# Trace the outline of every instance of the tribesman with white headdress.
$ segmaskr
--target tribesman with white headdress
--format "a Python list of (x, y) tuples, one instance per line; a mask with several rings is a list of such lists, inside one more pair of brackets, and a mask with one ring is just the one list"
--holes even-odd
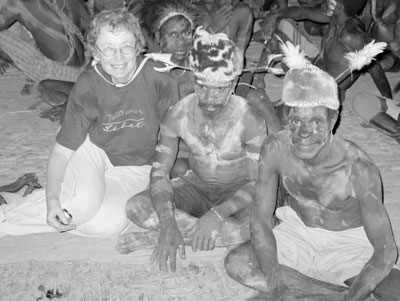
[[(167, 270), (168, 260), (173, 271), (176, 267), (176, 253), (185, 258), (184, 244), (191, 245), (193, 250), (212, 250), (216, 246), (223, 246), (240, 243), (249, 239), (248, 223), (248, 214), (254, 193), (254, 186), (257, 175), (259, 152), (267, 133), (264, 119), (248, 105), (247, 100), (232, 93), (243, 66), (243, 54), (225, 34), (211, 34), (199, 27), (195, 32), (194, 45), (189, 55), (190, 67), (195, 74), (194, 84), (196, 92), (187, 96), (171, 107), (162, 120), (160, 135), (150, 179), (150, 189), (130, 199), (127, 206), (127, 215), (135, 223), (152, 231), (141, 233), (132, 232), (121, 235), (117, 249), (121, 253), (128, 253), (138, 249), (151, 246), (155, 247), (153, 258), (159, 265), (161, 270)], [(170, 173), (177, 154), (178, 142), (181, 137), (189, 149), (189, 170), (185, 175), (171, 180)]]
[[(275, 134), (269, 135), (265, 141), (260, 155), (259, 173), (250, 221), (251, 241), (231, 251), (225, 259), (228, 274), (241, 283), (262, 292), (263, 300), (294, 300), (298, 299), (320, 300), (398, 300), (399, 292), (400, 272), (394, 265), (397, 258), (397, 250), (390, 222), (382, 200), (382, 183), (377, 167), (367, 154), (352, 142), (335, 137), (332, 133), (338, 117), (339, 102), (336, 81), (329, 74), (314, 66), (303, 57), (296, 47), (286, 43), (284, 62), (290, 69), (285, 76), (281, 101), (285, 107), (286, 128)], [(285, 205), (276, 209), (278, 176), (289, 194)], [(290, 49), (298, 51), (297, 55), (292, 55)], [(279, 222), (274, 224), (274, 213)]]

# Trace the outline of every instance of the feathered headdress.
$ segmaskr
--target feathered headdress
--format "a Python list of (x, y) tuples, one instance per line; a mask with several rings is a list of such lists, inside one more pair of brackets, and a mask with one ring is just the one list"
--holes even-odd
[(289, 69), (285, 76), (282, 94), (282, 102), (289, 106), (306, 106), (310, 107), (317, 106), (324, 106), (336, 110), (339, 108), (339, 102), (337, 94), (337, 85), (350, 74), (355, 70), (360, 70), (365, 66), (371, 63), (375, 56), (383, 51), (387, 44), (382, 42), (376, 43), (373, 41), (366, 45), (359, 51), (347, 53), (345, 57), (348, 61), (348, 67), (340, 74), (335, 79), (326, 72), (313, 65), (310, 61), (305, 58), (303, 51), (301, 51), (299, 45), (295, 46), (288, 40), (285, 44), (281, 39), (281, 49), (284, 56), (282, 60), (288, 67)]
[(197, 27), (194, 37), (193, 46), (190, 52), (189, 57), (190, 68), (184, 67), (176, 64), (171, 61), (171, 54), (154, 53), (146, 54), (146, 56), (158, 61), (162, 62), (167, 66), (159, 68), (153, 68), (157, 71), (162, 72), (167, 72), (173, 69), (178, 68), (193, 71), (197, 78), (207, 82), (208, 84), (216, 86), (227, 86), (241, 74), (243, 67), (243, 54), (227, 36), (226, 34), (222, 33), (213, 34), (208, 32), (201, 27)]
[(373, 40), (364, 46), (361, 50), (348, 53), (344, 56), (348, 62), (348, 68), (346, 69), (335, 78), (338, 84), (343, 80), (350, 74), (355, 70), (361, 70), (365, 66), (369, 65), (376, 56), (384, 51), (388, 43), (383, 42), (379, 42), (375, 43), (375, 40)]
[(283, 84), (281, 102), (287, 106), (296, 107), (310, 107), (323, 106), (337, 111), (340, 105), (338, 97), (337, 85), (333, 77), (324, 71), (312, 64), (305, 56), (299, 45), (294, 45), (288, 40), (285, 44), (281, 39), (281, 48), (283, 55), (282, 61), (289, 69), (286, 73)]

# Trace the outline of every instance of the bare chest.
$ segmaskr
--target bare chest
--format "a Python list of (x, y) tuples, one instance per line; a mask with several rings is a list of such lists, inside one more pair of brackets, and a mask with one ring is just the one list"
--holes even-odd
[(193, 155), (201, 157), (206, 157), (213, 158), (216, 160), (233, 160), (243, 156), (243, 149), (242, 136), (243, 126), (240, 121), (235, 122), (231, 120), (220, 123), (216, 124), (189, 122), (188, 121), (186, 130), (182, 133), (182, 137)]
[(342, 208), (347, 206), (347, 203), (352, 195), (350, 171), (345, 168), (344, 168), (333, 171), (314, 171), (301, 170), (295, 173), (289, 173), (282, 177), (283, 184), (288, 192), (295, 200), (299, 205), (312, 208), (320, 207), (335, 210), (339, 210)]

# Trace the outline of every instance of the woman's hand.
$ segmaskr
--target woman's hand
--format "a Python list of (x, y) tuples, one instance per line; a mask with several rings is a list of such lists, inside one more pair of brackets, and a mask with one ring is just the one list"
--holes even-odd
[(59, 232), (64, 232), (76, 229), (76, 225), (71, 223), (72, 220), (72, 216), (66, 210), (62, 209), (57, 199), (52, 202), (50, 201), (47, 203), (49, 204), (47, 208), (47, 222), (48, 224)]

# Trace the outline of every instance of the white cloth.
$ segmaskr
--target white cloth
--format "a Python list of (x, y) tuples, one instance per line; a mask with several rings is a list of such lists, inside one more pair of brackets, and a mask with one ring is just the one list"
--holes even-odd
[[(125, 207), (129, 198), (148, 188), (151, 165), (137, 166), (113, 166), (104, 151), (95, 145), (88, 138), (73, 155), (68, 165), (62, 186), (60, 197), (61, 206), (69, 211), (73, 217), (72, 222), (78, 226), (76, 230), (69, 232), (81, 236), (103, 238), (115, 237), (129, 226), (130, 222), (126, 216)], [(15, 199), (15, 194), (2, 193), (8, 203), (0, 207), (0, 237), (6, 235), (19, 235), (55, 232), (55, 230), (46, 224), (46, 210), (45, 189), (38, 189), (26, 197)]]
[(368, 239), (365, 232), (364, 227), (360, 227), (342, 231), (331, 231), (319, 228), (305, 226), (295, 211), (289, 205), (276, 209), (276, 215), (282, 222), (272, 230), (277, 240), (278, 257), (279, 263), (293, 268), (311, 277), (336, 284), (343, 285), (344, 281), (359, 274), (361, 270), (373, 254), (373, 248)]

